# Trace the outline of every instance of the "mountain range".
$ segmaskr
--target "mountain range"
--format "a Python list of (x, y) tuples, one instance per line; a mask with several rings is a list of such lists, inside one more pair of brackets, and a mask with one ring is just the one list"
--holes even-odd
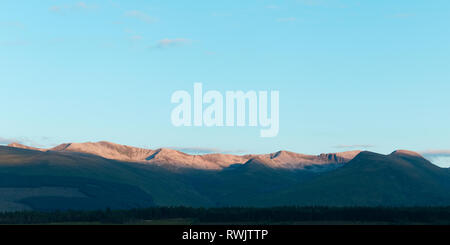
[(40, 151), (43, 152), (61, 152), (82, 153), (94, 155), (109, 159), (121, 161), (141, 163), (173, 168), (180, 168), (212, 170), (221, 170), (235, 164), (244, 164), (250, 161), (257, 160), (271, 168), (300, 169), (314, 165), (329, 165), (346, 163), (360, 153), (360, 151), (355, 151), (327, 154), (322, 154), (317, 156), (307, 155), (284, 151), (271, 154), (259, 155), (243, 155), (243, 156), (227, 154), (190, 155), (179, 151), (164, 148), (153, 150), (121, 145), (103, 141), (94, 143), (90, 142), (86, 143), (65, 143), (49, 149), (45, 149), (35, 148), (16, 143), (9, 144), (9, 147)]
[(8, 146), (0, 146), (0, 210), (6, 211), (23, 210), (85, 209), (89, 210), (109, 208), (124, 209), (154, 206), (188, 206), (197, 207), (242, 206), (260, 207), (292, 205), (308, 206), (450, 206), (450, 170), (436, 166), (415, 152), (401, 150), (385, 155), (364, 151), (356, 151), (315, 155), (307, 155), (284, 151), (269, 154), (255, 155), (210, 154), (202, 155), (192, 155), (170, 149), (161, 149), (153, 150), (133, 147), (106, 142), (95, 143), (67, 143), (48, 149), (35, 148), (15, 143)]

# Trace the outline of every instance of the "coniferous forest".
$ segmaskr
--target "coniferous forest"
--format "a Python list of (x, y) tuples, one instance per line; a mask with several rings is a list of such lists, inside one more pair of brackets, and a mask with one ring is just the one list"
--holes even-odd
[(284, 224), (332, 224), (337, 222), (345, 224), (417, 224), (446, 225), (450, 224), (450, 207), (418, 207), (412, 208), (366, 207), (289, 207), (255, 208), (236, 207), (230, 208), (199, 208), (177, 207), (153, 207), (144, 209), (119, 210), (79, 211), (58, 211), (44, 212), (36, 211), (14, 212), (0, 213), (0, 224), (126, 224), (159, 224), (184, 224)]

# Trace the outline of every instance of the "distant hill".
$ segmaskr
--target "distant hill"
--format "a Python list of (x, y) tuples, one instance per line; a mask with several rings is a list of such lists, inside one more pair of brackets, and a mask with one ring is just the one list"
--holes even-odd
[(11, 210), (95, 209), (108, 208), (123, 209), (153, 206), (178, 206), (205, 207), (238, 206), (261, 207), (286, 205), (345, 206), (435, 206), (450, 205), (450, 170), (437, 167), (415, 152), (405, 151), (396, 151), (389, 155), (384, 155), (368, 152), (353, 152), (326, 154), (313, 156), (283, 151), (271, 154), (238, 156), (222, 154), (215, 154), (196, 156), (168, 149), (150, 150), (124, 146), (106, 142), (97, 143), (66, 144), (50, 149), (37, 149), (14, 144), (10, 147), (0, 146), (0, 210)]

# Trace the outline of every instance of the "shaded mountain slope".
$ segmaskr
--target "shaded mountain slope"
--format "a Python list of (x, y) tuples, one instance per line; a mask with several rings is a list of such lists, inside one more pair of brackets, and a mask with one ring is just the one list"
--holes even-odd
[(318, 174), (312, 171), (298, 170), (294, 171), (287, 169), (274, 169), (263, 164), (255, 163), (258, 161), (253, 159), (243, 165), (234, 166), (221, 171), (208, 172), (202, 171), (192, 171), (188, 174), (184, 174), (183, 178), (195, 188), (200, 193), (212, 201), (215, 206), (261, 206), (260, 200), (285, 190), (294, 185), (298, 185), (316, 176)]
[(30, 176), (7, 174), (0, 174), (0, 206), (3, 211), (32, 210), (53, 210), (57, 209), (62, 210), (66, 209), (77, 210), (96, 210), (109, 208), (114, 209), (122, 209), (143, 208), (155, 205), (151, 196), (137, 187), (129, 185), (78, 177), (59, 176), (48, 176), (44, 175), (34, 176)]
[(362, 152), (358, 156), (341, 168), (323, 174), (306, 183), (294, 187), (266, 201), (265, 203), (278, 204), (315, 205), (348, 206), (429, 206), (450, 205), (450, 175), (447, 171), (434, 165), (416, 153), (405, 151), (397, 151), (389, 155), (384, 155), (368, 152)]
[[(179, 176), (163, 168), (135, 163), (123, 162), (111, 160), (88, 154), (84, 154), (71, 152), (56, 152), (52, 151), (46, 152), (37, 151), (8, 147), (0, 147), (0, 175), (9, 175), (29, 177), (39, 177), (46, 176), (72, 178), (81, 178), (93, 181), (106, 182), (132, 186), (145, 192), (152, 198), (155, 205), (177, 205), (200, 206), (210, 206), (209, 200), (201, 196), (191, 187), (181, 181)], [(16, 187), (17, 183), (13, 183), (8, 187)], [(55, 182), (52, 186), (57, 186), (61, 183)], [(116, 194), (121, 196), (121, 191)], [(8, 186), (5, 182), (3, 186)]]

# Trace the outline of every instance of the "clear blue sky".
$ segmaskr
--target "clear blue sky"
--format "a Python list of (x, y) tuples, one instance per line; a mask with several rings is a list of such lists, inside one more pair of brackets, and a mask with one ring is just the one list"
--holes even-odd
[[(49, 0), (31, 1), (3, 0), (0, 10), (0, 78), (2, 106), (0, 110), (0, 141), (6, 142), (14, 139), (30, 144), (46, 146), (64, 142), (77, 142), (105, 140), (123, 144), (148, 147), (213, 148), (221, 151), (240, 152), (272, 152), (282, 149), (305, 153), (337, 152), (359, 148), (385, 153), (401, 148), (419, 151), (450, 149), (450, 31), (450, 2), (446, 0), (370, 1), (339, 0), (243, 1), (93, 1), (54, 1)], [(258, 128), (174, 128), (170, 121), (171, 110), (170, 95), (176, 90), (192, 90), (193, 82), (202, 82), (206, 90), (279, 90), (281, 101), (280, 132), (277, 138), (261, 139)]]

